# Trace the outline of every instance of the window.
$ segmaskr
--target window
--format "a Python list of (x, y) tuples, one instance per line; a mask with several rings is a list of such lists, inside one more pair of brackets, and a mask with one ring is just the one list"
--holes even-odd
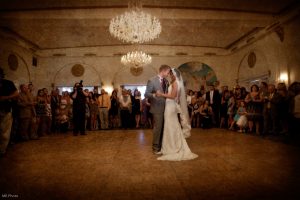
[(125, 83), (124, 88), (128, 90), (129, 88), (132, 92), (136, 89), (137, 89), (141, 92), (141, 96), (143, 100), (144, 98), (144, 97), (146, 89), (146, 85), (126, 85)]

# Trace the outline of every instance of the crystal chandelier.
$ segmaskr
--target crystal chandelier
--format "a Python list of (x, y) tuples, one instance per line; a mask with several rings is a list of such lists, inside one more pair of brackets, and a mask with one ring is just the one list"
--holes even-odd
[(134, 68), (142, 67), (146, 65), (151, 63), (152, 59), (153, 58), (149, 55), (141, 51), (133, 51), (135, 52), (130, 52), (125, 55), (124, 54), (121, 58), (121, 63), (126, 66), (131, 67), (136, 67)]
[(161, 31), (161, 26), (160, 22), (156, 17), (142, 11), (142, 6), (140, 0), (131, 0), (128, 4), (129, 11), (128, 11), (121, 15), (117, 16), (110, 21), (109, 31), (111, 35), (122, 41), (134, 44), (138, 43), (139, 44), (151, 41), (152, 40), (158, 38)]

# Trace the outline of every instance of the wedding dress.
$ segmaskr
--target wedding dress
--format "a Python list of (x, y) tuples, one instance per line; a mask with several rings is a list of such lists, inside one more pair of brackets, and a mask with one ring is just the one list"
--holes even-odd
[[(175, 99), (171, 99), (167, 98), (166, 101), (164, 116), (164, 127), (161, 152), (164, 154), (156, 159), (161, 160), (177, 161), (186, 160), (190, 160), (198, 157), (198, 155), (192, 153), (187, 143), (185, 138), (190, 136), (190, 131), (191, 129), (186, 116), (184, 110), (180, 104), (179, 105), (179, 100), (184, 98), (180, 98), (180, 95), (184, 96), (185, 100), (185, 94), (180, 94), (183, 86), (183, 83), (181, 88), (180, 85), (180, 81), (177, 81), (178, 87), (177, 97)], [(172, 90), (172, 85), (170, 85), (168, 89), (168, 93), (171, 94)], [(181, 124), (179, 122), (178, 114), (180, 114), (180, 118)]]

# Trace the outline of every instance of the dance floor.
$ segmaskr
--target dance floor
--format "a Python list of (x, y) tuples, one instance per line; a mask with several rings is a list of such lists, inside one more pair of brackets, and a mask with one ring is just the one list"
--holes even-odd
[(88, 135), (75, 137), (70, 133), (65, 135), (57, 134), (43, 137), (39, 140), (19, 143), (9, 148), (6, 156), (0, 159), (0, 192), (3, 198), (13, 194), (20, 199), (138, 199), (287, 199), (300, 199), (300, 170), (299, 147), (255, 136), (218, 129), (205, 130), (199, 129), (193, 129), (191, 138), (187, 140), (189, 145), (193, 152), (199, 155), (197, 159), (190, 161), (173, 162), (156, 160), (157, 156), (152, 154), (151, 150), (152, 130), (117, 130), (88, 132)]

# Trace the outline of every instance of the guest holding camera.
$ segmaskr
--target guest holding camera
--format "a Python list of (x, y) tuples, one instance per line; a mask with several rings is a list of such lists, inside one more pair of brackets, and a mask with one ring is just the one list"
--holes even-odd
[(74, 136), (77, 136), (80, 131), (81, 136), (82, 135), (86, 135), (85, 130), (85, 122), (86, 102), (86, 98), (88, 95), (83, 89), (82, 81), (79, 83), (75, 83), (73, 90), (73, 91), (70, 95), (73, 100), (73, 126), (74, 124), (73, 132)]

